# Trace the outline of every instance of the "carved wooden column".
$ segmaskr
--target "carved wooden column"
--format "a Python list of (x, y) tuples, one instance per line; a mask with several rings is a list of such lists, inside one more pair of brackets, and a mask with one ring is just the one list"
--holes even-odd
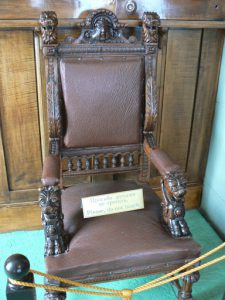
[(193, 272), (193, 273), (182, 277), (181, 282), (178, 280), (176, 280), (172, 283), (177, 287), (178, 291), (178, 300), (191, 300), (193, 299), (192, 294), (192, 285), (198, 281), (200, 277), (200, 273), (198, 271), (197, 272)]
[[(153, 132), (155, 128), (157, 118), (158, 110), (157, 94), (156, 73), (157, 68), (156, 67), (157, 62), (158, 46), (159, 37), (158, 33), (158, 29), (160, 25), (160, 19), (157, 13), (145, 12), (142, 17), (143, 23), (143, 38), (145, 49), (145, 72), (146, 76), (145, 91), (145, 114), (144, 129), (143, 133), (146, 140), (151, 140), (151, 146), (154, 142)], [(150, 177), (150, 160), (146, 159), (146, 155), (143, 151), (142, 157), (142, 161), (141, 180), (149, 182)]]
[[(61, 141), (61, 120), (60, 116), (61, 102), (58, 86), (59, 77), (58, 72), (58, 59), (56, 51), (57, 46), (57, 28), (58, 20), (55, 12), (51, 11), (46, 11), (41, 14), (40, 19), (43, 49), (43, 53), (46, 60), (46, 72), (47, 92), (48, 112), (49, 120), (48, 118), (49, 136), (49, 157), (48, 157), (50, 164), (52, 160), (60, 165), (60, 161), (57, 159), (60, 151)], [(40, 189), (39, 200), (39, 204), (42, 210), (42, 223), (44, 227), (45, 235), (45, 256), (57, 255), (65, 252), (67, 248), (67, 239), (64, 230), (63, 217), (61, 203), (61, 191), (58, 185), (59, 179), (51, 183), (44, 179), (42, 181), (44, 186)], [(64, 300), (66, 297), (66, 293), (55, 292), (46, 290), (45, 300)], [(52, 285), (59, 286), (59, 282), (52, 280), (48, 280), (47, 284)], [(58, 167), (57, 174), (54, 174), (54, 178), (60, 178), (60, 167)], [(72, 164), (70, 166), (72, 169)]]
[(60, 143), (61, 135), (61, 128), (60, 109), (61, 104), (59, 92), (58, 87), (59, 76), (58, 75), (58, 59), (56, 54), (57, 40), (57, 30), (58, 20), (55, 12), (51, 11), (47, 11), (41, 13), (40, 19), (41, 29), (43, 48), (43, 53), (45, 57), (46, 61), (46, 71), (47, 91), (48, 111), (49, 121), (48, 119), (49, 131), (49, 154), (59, 154)]

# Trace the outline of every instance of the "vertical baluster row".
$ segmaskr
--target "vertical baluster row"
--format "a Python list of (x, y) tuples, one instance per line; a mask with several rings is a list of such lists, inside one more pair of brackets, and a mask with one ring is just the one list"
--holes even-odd
[[(115, 168), (119, 167), (123, 168), (129, 166), (127, 167), (131, 167), (138, 163), (139, 162), (135, 162), (136, 160), (135, 152), (131, 153), (131, 152), (127, 153), (123, 153), (109, 154), (103, 155), (93, 156), (93, 167), (92, 165), (90, 157), (83, 157), (83, 159), (80, 157), (67, 158), (67, 168), (68, 172), (87, 170), (87, 171), (92, 169), (93, 168), (96, 170), (103, 168), (103, 169), (110, 168)], [(76, 166), (76, 168), (74, 168), (74, 163)]]

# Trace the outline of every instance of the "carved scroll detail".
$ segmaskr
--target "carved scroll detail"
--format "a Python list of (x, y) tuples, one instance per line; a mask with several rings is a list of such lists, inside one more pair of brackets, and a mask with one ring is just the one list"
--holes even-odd
[(168, 172), (164, 177), (161, 182), (162, 190), (163, 194), (162, 211), (162, 215), (163, 223), (166, 227), (172, 237), (177, 238), (186, 237), (190, 237), (191, 235), (190, 231), (186, 222), (184, 218), (185, 214), (184, 200), (184, 196), (186, 192), (186, 180), (183, 175), (182, 171), (174, 171), (172, 172)]
[(144, 131), (149, 132), (155, 131), (154, 130), (156, 123), (158, 111), (157, 94), (156, 70), (157, 66), (157, 52), (159, 36), (158, 35), (158, 30), (160, 23), (159, 16), (155, 13), (150, 12), (150, 13), (145, 12), (143, 16), (143, 29), (144, 35), (143, 37), (146, 55), (145, 56), (146, 80), (145, 94), (146, 104), (145, 116)]
[(82, 28), (81, 34), (79, 38), (73, 42), (78, 43), (93, 43), (97, 42), (110, 43), (110, 42), (117, 43), (129, 43), (129, 41), (123, 36), (122, 29), (125, 25), (119, 23), (117, 18), (115, 14), (109, 10), (103, 9), (99, 9), (91, 12), (84, 22), (80, 24)]
[(42, 212), (42, 223), (44, 227), (45, 233), (45, 256), (57, 255), (65, 252), (67, 247), (66, 235), (65, 235), (63, 223), (63, 216), (61, 206), (61, 192), (59, 186), (45, 186), (40, 189), (39, 200), (39, 204), (41, 208)]
[(56, 57), (55, 57), (48, 57), (48, 67), (47, 90), (48, 107), (49, 127), (49, 153), (52, 154), (59, 154), (60, 148), (61, 130), (61, 126), (60, 105), (61, 105), (59, 96), (58, 83), (57, 59)]
[(45, 11), (41, 13), (39, 21), (41, 25), (41, 32), (43, 44), (53, 44), (57, 42), (57, 33), (56, 29), (58, 24), (58, 21), (56, 13), (53, 11)]

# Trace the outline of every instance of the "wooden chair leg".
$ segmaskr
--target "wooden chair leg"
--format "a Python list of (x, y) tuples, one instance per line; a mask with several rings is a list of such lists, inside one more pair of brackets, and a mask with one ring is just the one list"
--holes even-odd
[(177, 287), (178, 291), (178, 300), (192, 300), (192, 285), (198, 281), (200, 277), (200, 276), (199, 272), (195, 272), (193, 273), (183, 277), (181, 278), (182, 285), (179, 280), (176, 280), (172, 283)]
[[(65, 300), (66, 298), (66, 293), (62, 292), (61, 292), (46, 290), (45, 297), (44, 295), (44, 300)], [(45, 284), (47, 285), (56, 286), (61, 286), (59, 282), (55, 280), (51, 280), (46, 278), (45, 280)]]
[(66, 298), (66, 293), (59, 292), (47, 291), (46, 292), (44, 298), (44, 300), (65, 300)]

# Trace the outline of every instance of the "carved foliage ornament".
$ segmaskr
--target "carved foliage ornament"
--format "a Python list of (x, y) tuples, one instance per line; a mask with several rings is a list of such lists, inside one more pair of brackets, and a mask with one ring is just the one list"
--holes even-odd
[(41, 25), (41, 32), (43, 44), (53, 44), (57, 42), (57, 33), (56, 29), (58, 24), (58, 21), (56, 13), (53, 11), (45, 11), (41, 13), (39, 21)]

